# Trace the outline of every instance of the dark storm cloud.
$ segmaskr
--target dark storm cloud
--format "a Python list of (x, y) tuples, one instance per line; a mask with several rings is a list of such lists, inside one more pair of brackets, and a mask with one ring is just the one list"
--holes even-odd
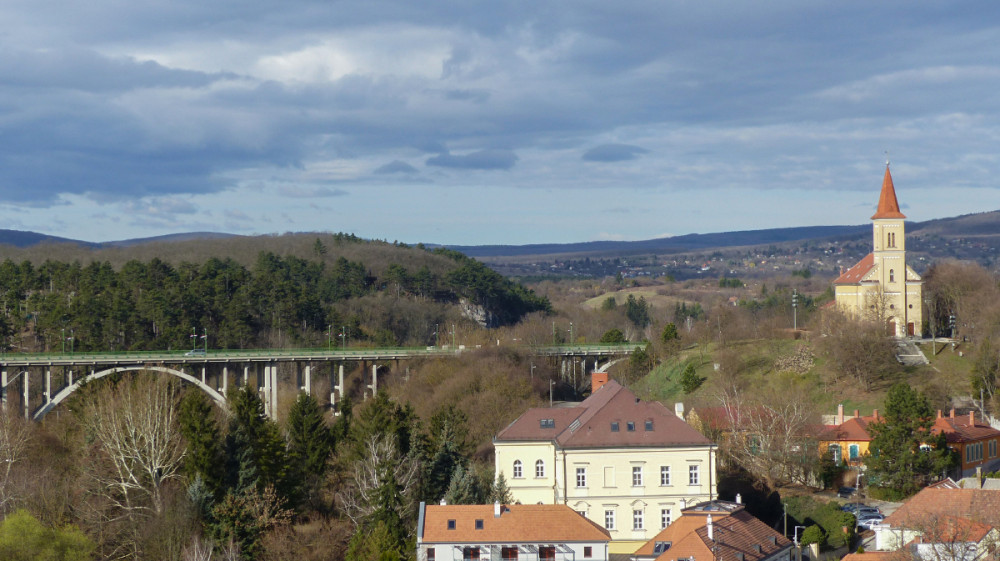
[(621, 161), (634, 160), (637, 156), (648, 152), (649, 151), (637, 146), (622, 144), (606, 144), (589, 149), (582, 155), (582, 159), (586, 161), (599, 162), (617, 162)]
[(490, 149), (462, 155), (447, 154), (431, 157), (426, 161), (426, 165), (460, 169), (491, 170), (508, 170), (512, 168), (518, 159), (517, 155), (510, 150)]

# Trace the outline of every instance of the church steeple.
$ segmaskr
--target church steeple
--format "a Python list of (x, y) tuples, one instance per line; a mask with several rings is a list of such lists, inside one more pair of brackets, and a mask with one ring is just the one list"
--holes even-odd
[(902, 219), (907, 218), (900, 211), (890, 171), (888, 161), (887, 163), (878, 206), (876, 214), (871, 217), (872, 220), (879, 219)]

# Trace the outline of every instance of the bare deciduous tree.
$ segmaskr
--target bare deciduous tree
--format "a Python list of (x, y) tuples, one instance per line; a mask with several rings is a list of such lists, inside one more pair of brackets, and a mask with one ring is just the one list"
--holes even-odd
[(19, 496), (15, 489), (13, 478), (15, 471), (25, 459), (29, 442), (30, 434), (28, 423), (22, 417), (11, 411), (0, 412), (0, 514), (6, 514), (14, 508)]
[[(365, 444), (365, 456), (354, 463), (351, 483), (347, 489), (338, 497), (346, 513), (356, 527), (380, 508), (384, 508), (382, 493), (386, 484), (393, 482), (404, 500), (410, 500), (418, 473), (418, 465), (414, 459), (400, 454), (393, 435), (373, 435)], [(408, 509), (409, 504), (398, 505), (404, 513)]]
[(814, 407), (805, 391), (788, 385), (779, 392), (766, 388), (745, 389), (735, 384), (718, 389), (716, 397), (721, 406), (724, 425), (730, 429), (723, 432), (720, 446), (725, 454), (750, 473), (764, 486), (770, 489), (789, 484), (808, 484), (816, 463), (815, 444), (807, 429), (816, 423)]

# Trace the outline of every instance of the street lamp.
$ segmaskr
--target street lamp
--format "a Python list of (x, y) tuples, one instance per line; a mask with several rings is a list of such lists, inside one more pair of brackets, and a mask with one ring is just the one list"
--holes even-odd
[(570, 336), (569, 344), (571, 345), (573, 344), (575, 339), (574, 336), (574, 327), (572, 322), (570, 322), (569, 332)]
[(552, 407), (553, 403), (553, 388), (555, 381), (550, 379), (549, 383), (550, 395), (550, 407)]
[(531, 362), (530, 371), (530, 376), (532, 383), (533, 381), (533, 373), (536, 367), (537, 366), (532, 363)]
[(796, 547), (797, 548), (801, 547), (800, 546), (798, 538), (798, 533), (799, 529), (803, 529), (803, 530), (807, 527), (803, 526), (795, 526), (794, 529), (794, 543)]
[(328, 350), (332, 350), (332, 324), (328, 324)]
[(204, 350), (207, 355), (207, 336), (208, 338), (207, 331), (207, 327), (203, 329), (203, 333), (202, 337), (204, 346)]
[(196, 328), (192, 326), (192, 331), (190, 337), (192, 341), (192, 351), (195, 351), (196, 347), (197, 339)]

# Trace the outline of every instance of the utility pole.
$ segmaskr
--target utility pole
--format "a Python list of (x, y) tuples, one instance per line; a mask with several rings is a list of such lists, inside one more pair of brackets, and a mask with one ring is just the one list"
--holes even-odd
[(797, 330), (797, 302), (798, 298), (796, 289), (793, 289), (792, 301), (793, 313), (793, 330)]

